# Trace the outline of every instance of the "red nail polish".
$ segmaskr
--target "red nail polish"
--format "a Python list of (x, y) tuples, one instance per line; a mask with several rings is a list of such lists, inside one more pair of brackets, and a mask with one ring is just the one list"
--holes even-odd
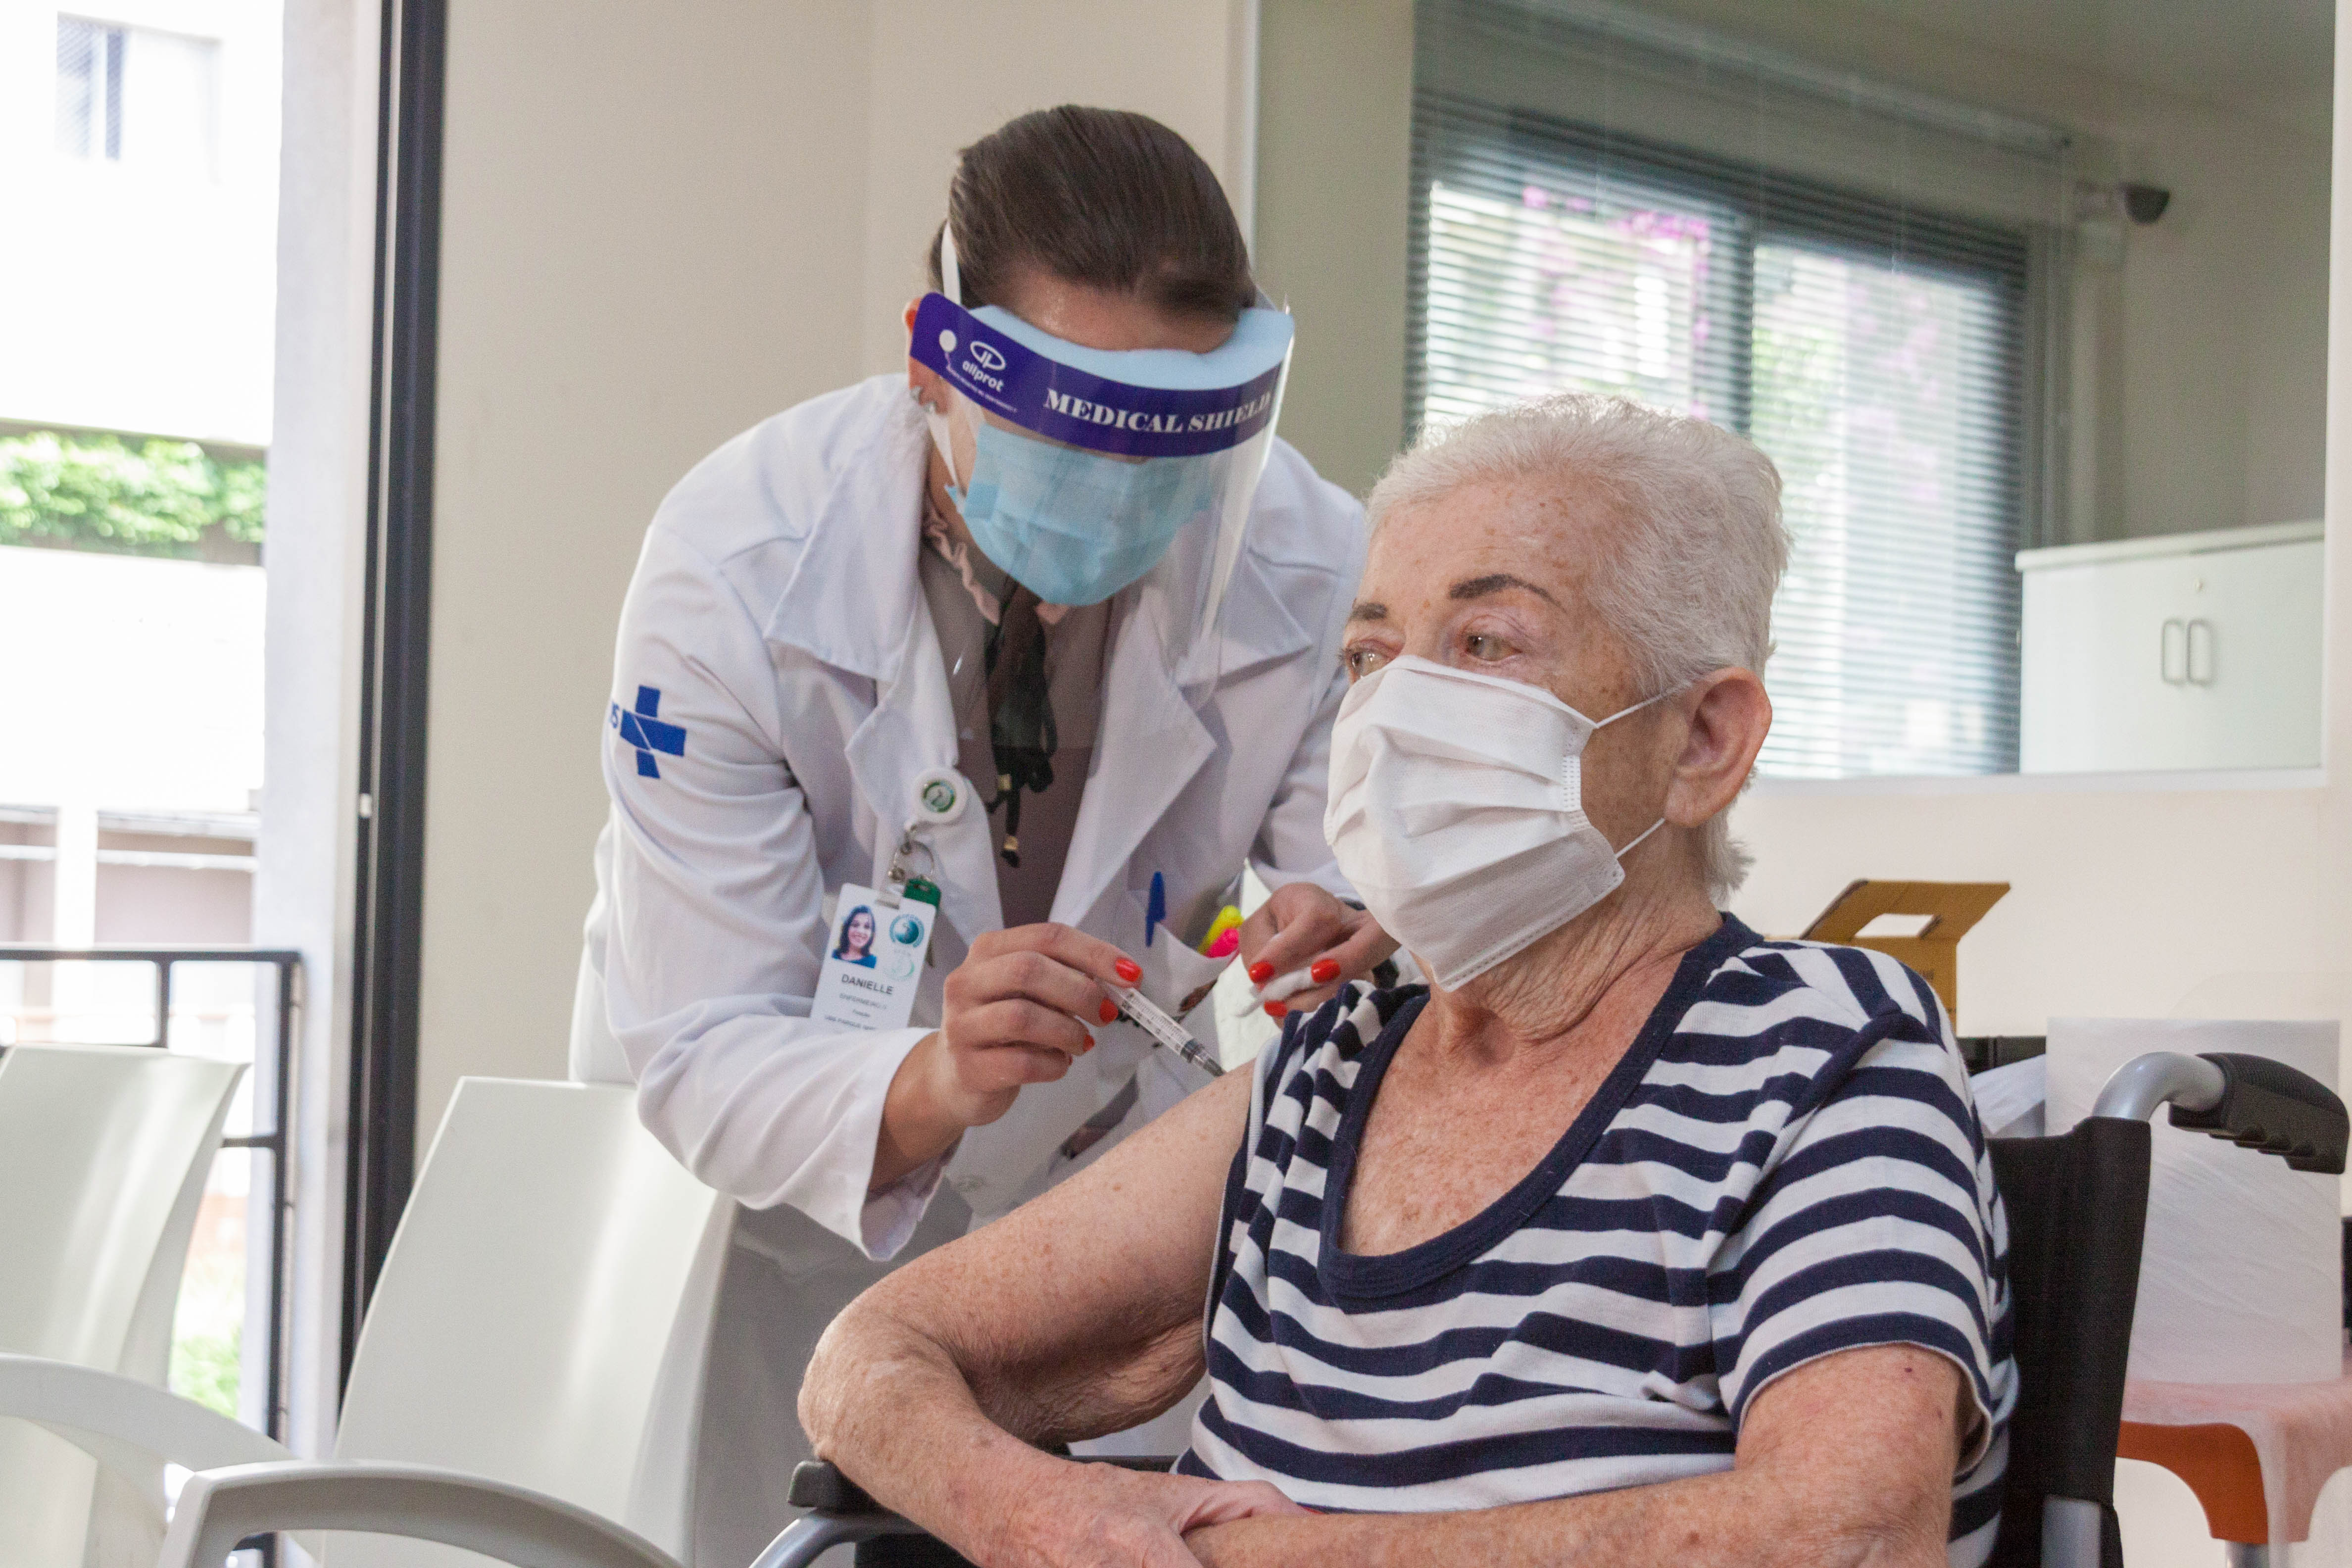
[(1285, 1018), (1288, 1010), (1287, 1004), (1280, 1000), (1265, 1003), (1264, 1010), (1268, 1016), (1277, 1019)]
[(1082, 1055), (1091, 1051), (1096, 1046), (1097, 1042), (1092, 1035), (1087, 1035), (1085, 1045), (1081, 1048), (1080, 1054)]
[(1115, 962), (1115, 971), (1122, 981), (1132, 985), (1140, 980), (1142, 973), (1141, 965), (1128, 958), (1122, 957)]
[(1261, 961), (1249, 965), (1247, 972), (1247, 975), (1252, 984), (1261, 985), (1273, 977), (1275, 973), (1275, 967), (1270, 962)]
[(1341, 966), (1337, 960), (1326, 958), (1318, 961), (1312, 965), (1309, 974), (1310, 981), (1317, 985), (1328, 984), (1339, 977)]
[(1098, 1011), (1099, 1021), (1106, 1026), (1116, 1022), (1120, 1015), (1117, 1004), (1106, 998), (1100, 1005)]

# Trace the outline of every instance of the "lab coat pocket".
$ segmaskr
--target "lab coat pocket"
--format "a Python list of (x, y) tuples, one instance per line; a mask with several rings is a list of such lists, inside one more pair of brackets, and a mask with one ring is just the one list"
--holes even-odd
[(1200, 1005), (1231, 959), (1211, 959), (1199, 954), (1163, 929), (1138, 956), (1145, 973), (1140, 987), (1144, 994), (1171, 1015), (1181, 1019)]

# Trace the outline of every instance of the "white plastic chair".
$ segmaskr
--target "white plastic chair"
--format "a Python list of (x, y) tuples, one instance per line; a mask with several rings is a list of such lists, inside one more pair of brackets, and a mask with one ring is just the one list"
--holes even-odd
[[(339, 1429), (339, 1458), (436, 1466), (542, 1492), (625, 1526), (682, 1560), (690, 1542), (693, 1451), (702, 1371), (733, 1214), (731, 1204), (688, 1174), (638, 1121), (633, 1090), (616, 1086), (474, 1079), (462, 1079), (392, 1244), (356, 1352)], [(358, 1538), (333, 1543), (332, 1567), (448, 1561), (431, 1550)]]
[[(43, 1358), (123, 1379), (158, 1399), (168, 1372), (172, 1319), (199, 1203), (243, 1065), (147, 1047), (20, 1045), (0, 1057), (0, 1352)], [(14, 1568), (78, 1568), (95, 1539), (100, 1556), (152, 1553), (162, 1533), (162, 1463), (129, 1447), (109, 1454), (105, 1482), (88, 1454), (23, 1420), (0, 1420), (0, 1563)]]
[(670, 1557), (646, 1541), (587, 1510), (530, 1490), (428, 1468), (391, 1464), (304, 1464), (234, 1467), (194, 1476), (184, 1489), (157, 1568), (213, 1568), (246, 1536), (274, 1529), (365, 1530), (481, 1552), (524, 1568), (677, 1568)]
[[(548, 1568), (674, 1568), (690, 1542), (693, 1443), (703, 1366), (733, 1205), (693, 1178), (639, 1125), (628, 1089), (467, 1078), (461, 1082), (421, 1172), (383, 1269), (354, 1358), (332, 1463), (242, 1463), (261, 1454), (214, 1458), (181, 1492), (160, 1562), (215, 1564), (236, 1538), (267, 1530), (343, 1530), (324, 1552), (331, 1568), (476, 1563), (465, 1547)], [(136, 1436), (155, 1429), (124, 1405), (142, 1397), (117, 1384), (103, 1437)], [(53, 1393), (40, 1417), (58, 1430), (92, 1420), (89, 1398)], [(0, 1413), (10, 1409), (11, 1369), (0, 1357)]]

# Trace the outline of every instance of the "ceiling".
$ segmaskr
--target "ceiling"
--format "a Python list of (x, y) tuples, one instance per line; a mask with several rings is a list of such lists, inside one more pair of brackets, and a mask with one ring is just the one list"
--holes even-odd
[(2114, 79), (2321, 131), (2331, 122), (2334, 0), (1843, 0), (1843, 4), (1932, 34), (2048, 60)]
[[(1919, 79), (1913, 84), (1932, 89), (1943, 74), (1919, 56), (1919, 45), (1949, 40), (1979, 58), (1972, 74), (2000, 56), (2035, 62), (2122, 89), (2148, 89), (2244, 113), (2326, 138), (2332, 121), (2334, 0), (1632, 0), (1631, 9), (1671, 15), (1822, 63), (1843, 63)], [(1582, 0), (1606, 8), (1627, 0)], [(1904, 70), (1898, 62), (1906, 58), (1925, 70)], [(2039, 107), (2021, 100), (2020, 112)]]

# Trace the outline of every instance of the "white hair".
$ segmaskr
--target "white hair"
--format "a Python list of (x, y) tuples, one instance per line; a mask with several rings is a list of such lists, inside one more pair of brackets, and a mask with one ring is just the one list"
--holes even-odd
[[(1664, 692), (1715, 669), (1736, 666), (1761, 675), (1770, 651), (1770, 608), (1790, 550), (1780, 514), (1780, 479), (1772, 461), (1748, 440), (1704, 420), (1665, 413), (1621, 397), (1562, 394), (1508, 406), (1423, 435), (1392, 462), (1370, 496), (1367, 510), (1374, 531), (1396, 510), (1424, 507), (1465, 488), (1515, 480), (1595, 485), (1616, 504), (1615, 550), (1589, 587), (1593, 610), (1623, 639), (1645, 692)], [(1730, 837), (1727, 811), (1706, 822), (1701, 835), (1703, 868), (1711, 897), (1719, 903), (1742, 883), (1752, 858)]]

